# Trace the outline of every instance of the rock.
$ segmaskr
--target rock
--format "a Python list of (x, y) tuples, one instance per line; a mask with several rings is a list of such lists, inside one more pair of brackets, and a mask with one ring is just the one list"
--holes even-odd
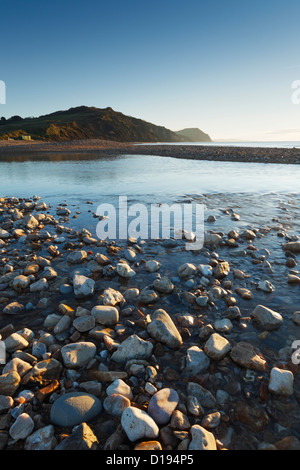
[(73, 450), (77, 451), (84, 450), (97, 450), (98, 445), (99, 443), (97, 438), (90, 427), (86, 423), (82, 423), (74, 427), (71, 434), (55, 447), (55, 451), (60, 450), (65, 451), (69, 451)]
[(41, 278), (40, 280), (30, 285), (30, 292), (34, 293), (35, 292), (40, 292), (44, 290), (48, 289), (48, 283), (46, 278)]
[(218, 234), (214, 233), (205, 233), (204, 238), (204, 245), (206, 246), (210, 246), (214, 247), (218, 246), (221, 242), (222, 241), (222, 237)]
[(19, 275), (15, 277), (13, 281), (12, 286), (15, 290), (22, 289), (24, 289), (29, 286), (30, 282), (30, 280), (27, 276), (21, 275)]
[(260, 352), (249, 343), (245, 342), (239, 342), (231, 349), (230, 356), (233, 361), (241, 366), (251, 370), (264, 371), (266, 368), (267, 363), (265, 359), (260, 355)]
[(74, 293), (76, 298), (83, 298), (91, 296), (94, 293), (95, 281), (83, 275), (75, 274), (73, 278), (73, 283)]
[(214, 270), (214, 276), (218, 279), (222, 279), (229, 275), (230, 270), (230, 266), (228, 262), (224, 261), (219, 263), (218, 263)]
[(23, 218), (23, 225), (28, 229), (33, 229), (38, 227), (39, 223), (38, 221), (33, 215), (29, 214)]
[(300, 311), (297, 311), (293, 313), (292, 318), (293, 322), (297, 325), (300, 326)]
[(0, 376), (0, 394), (3, 395), (14, 396), (14, 395), (16, 391), (19, 386), (21, 379), (20, 375), (15, 371), (11, 371)]
[(12, 333), (11, 335), (7, 337), (4, 341), (5, 347), (7, 352), (12, 353), (19, 349), (25, 349), (29, 344), (27, 340), (24, 337), (17, 333)]
[(12, 397), (3, 395), (0, 395), (0, 413), (6, 412), (7, 411), (14, 406), (14, 401)]
[(289, 274), (288, 277), (288, 283), (291, 284), (300, 284), (300, 277), (293, 274)]
[(139, 289), (135, 288), (130, 288), (126, 290), (123, 295), (126, 300), (128, 301), (137, 299), (139, 295)]
[(131, 278), (136, 275), (136, 272), (128, 265), (124, 263), (118, 263), (116, 267), (117, 272), (121, 277), (128, 278), (128, 279)]
[(171, 415), (171, 419), (169, 424), (170, 428), (178, 430), (186, 430), (190, 429), (191, 425), (188, 418), (184, 413), (179, 410), (175, 409)]
[(296, 450), (300, 450), (300, 443), (299, 439), (295, 436), (286, 436), (281, 440), (275, 443), (275, 450), (288, 450), (292, 451)]
[(179, 401), (179, 397), (177, 393), (174, 389), (170, 388), (163, 388), (154, 394), (150, 399), (147, 412), (154, 420), (158, 425), (163, 425), (168, 423), (173, 412), (177, 406)]
[(221, 421), (221, 413), (219, 412), (215, 412), (207, 415), (203, 418), (201, 424), (204, 428), (209, 429), (213, 429), (219, 426), (219, 425)]
[(200, 384), (192, 382), (187, 383), (187, 395), (195, 397), (203, 407), (208, 408), (214, 408), (216, 405), (216, 400), (210, 391), (201, 386)]
[(210, 358), (217, 361), (223, 359), (226, 355), (231, 349), (231, 346), (227, 339), (217, 333), (213, 333), (206, 342), (204, 346), (204, 351), (207, 355)]
[(40, 361), (36, 364), (33, 367), (22, 379), (22, 384), (38, 384), (43, 386), (47, 385), (55, 379), (57, 379), (60, 377), (63, 368), (61, 363), (53, 358)]
[(53, 425), (49, 425), (39, 429), (26, 438), (24, 446), (24, 450), (35, 450), (39, 451), (44, 450), (53, 450), (57, 444), (57, 441), (55, 437), (55, 431)]
[(123, 301), (124, 299), (123, 295), (120, 292), (113, 289), (111, 288), (107, 288), (109, 289), (105, 289), (103, 294), (104, 296), (103, 301), (104, 305), (113, 306)]
[(75, 426), (91, 420), (101, 413), (102, 409), (102, 405), (100, 400), (92, 395), (79, 392), (70, 392), (72, 393), (67, 393), (59, 397), (52, 405), (50, 413), (50, 420), (55, 425), (64, 427)]
[(225, 333), (229, 333), (233, 327), (233, 325), (231, 321), (227, 318), (219, 320), (218, 320), (214, 323), (214, 327), (218, 332)]
[(126, 408), (122, 415), (121, 420), (121, 424), (128, 438), (132, 442), (146, 438), (150, 439), (154, 439), (158, 437), (159, 433), (159, 428), (155, 422), (146, 412), (135, 407), (129, 406), (131, 407)]
[(207, 305), (209, 298), (209, 297), (205, 295), (201, 295), (197, 297), (196, 298), (196, 303), (201, 307), (205, 307)]
[(245, 300), (249, 300), (253, 299), (253, 295), (251, 291), (249, 289), (243, 288), (236, 288), (235, 291), (241, 298)]
[(137, 444), (134, 448), (134, 450), (139, 450), (137, 451), (143, 450), (158, 451), (162, 450), (162, 446), (161, 446), (160, 442), (156, 441), (144, 441), (146, 442), (141, 442)]
[(165, 294), (169, 294), (173, 291), (174, 287), (173, 283), (169, 280), (169, 278), (165, 276), (159, 279), (156, 279), (153, 283), (153, 287), (159, 292)]
[(67, 262), (71, 264), (79, 264), (83, 263), (86, 259), (87, 258), (87, 254), (86, 251), (82, 250), (78, 250), (80, 251), (74, 251), (70, 253), (67, 257)]
[(38, 211), (43, 211), (48, 209), (47, 204), (45, 202), (41, 201), (39, 201), (35, 206), (35, 210)]
[(10, 428), (9, 433), (11, 438), (15, 441), (17, 441), (21, 439), (26, 439), (32, 432), (34, 428), (34, 422), (30, 416), (26, 413), (23, 413), (19, 415), (14, 423)]
[(213, 434), (201, 426), (196, 424), (192, 426), (190, 430), (191, 436), (191, 441), (188, 448), (189, 451), (196, 450), (207, 450), (211, 451), (213, 450), (217, 450), (216, 442)]
[(153, 344), (149, 341), (145, 341), (136, 335), (131, 335), (124, 341), (120, 345), (117, 350), (112, 354), (111, 359), (118, 363), (123, 363), (128, 361), (132, 359), (146, 359), (150, 357), (152, 353), (153, 348)]
[(150, 260), (146, 262), (145, 265), (147, 271), (152, 273), (158, 271), (160, 269), (161, 265), (162, 264), (155, 260)]
[(273, 394), (280, 395), (289, 396), (293, 394), (293, 389), (294, 377), (292, 372), (288, 370), (283, 370), (276, 367), (271, 369), (269, 384), (268, 388), (270, 392), (275, 393)]
[(148, 304), (157, 302), (159, 299), (159, 295), (153, 290), (146, 287), (141, 292), (139, 298), (139, 302), (143, 304)]
[(210, 324), (209, 324), (202, 327), (201, 328), (199, 333), (199, 337), (200, 341), (206, 341), (211, 335), (214, 331), (213, 326)]
[(196, 266), (190, 263), (185, 263), (178, 267), (178, 274), (180, 278), (187, 278), (192, 276), (196, 274), (197, 270)]
[(203, 276), (207, 278), (210, 278), (213, 274), (213, 267), (209, 265), (205, 265), (201, 264), (197, 266), (197, 268), (202, 277)]
[(91, 315), (84, 315), (86, 316), (81, 316), (76, 318), (73, 322), (73, 325), (76, 330), (82, 333), (92, 330), (95, 326), (96, 320), (95, 322), (95, 317), (94, 317)]
[(279, 328), (282, 324), (283, 320), (282, 316), (278, 313), (266, 307), (258, 304), (253, 312), (253, 317), (256, 321), (259, 327), (264, 330), (271, 331)]
[(11, 315), (16, 315), (25, 313), (25, 309), (24, 305), (19, 303), (20, 302), (13, 302), (9, 304), (3, 309), (3, 313)]
[(160, 342), (166, 345), (171, 349), (175, 349), (179, 348), (182, 343), (182, 338), (172, 320), (170, 316), (164, 311), (164, 310), (160, 309), (155, 311), (151, 320), (151, 323), (148, 325), (147, 330), (151, 337)]
[(80, 342), (68, 344), (62, 347), (61, 350), (62, 359), (65, 367), (73, 369), (74, 368), (80, 368), (85, 366), (95, 357), (96, 353), (96, 347), (94, 343), (90, 342)]
[(103, 403), (104, 408), (107, 413), (113, 416), (121, 416), (125, 409), (129, 407), (131, 403), (131, 402), (128, 398), (122, 395), (118, 394), (112, 394), (105, 398), (105, 399)]
[(23, 274), (24, 272), (24, 275), (28, 276), (33, 274), (37, 274), (39, 272), (40, 268), (39, 264), (37, 263), (29, 263), (25, 268)]
[(63, 332), (69, 329), (70, 325), (71, 325), (72, 319), (67, 315), (63, 315), (56, 325), (55, 326), (53, 331), (55, 335), (61, 334)]
[(274, 291), (275, 289), (275, 288), (271, 283), (270, 281), (266, 280), (262, 281), (261, 280), (258, 284), (258, 289), (263, 291), (267, 293), (270, 293)]
[(237, 402), (236, 408), (237, 418), (254, 432), (260, 432), (264, 430), (269, 421), (269, 418), (265, 410), (261, 407), (253, 403), (249, 404), (244, 402)]
[(107, 387), (106, 391), (107, 395), (109, 395), (116, 394), (121, 395), (131, 400), (133, 399), (133, 395), (130, 387), (121, 379), (116, 379), (112, 384)]
[(119, 314), (118, 309), (112, 306), (102, 306), (98, 305), (92, 308), (91, 314), (95, 319), (96, 323), (101, 324), (107, 326), (112, 326), (116, 325), (119, 320)]
[(289, 242), (283, 245), (283, 249), (292, 253), (300, 253), (300, 241), (296, 241), (294, 242)]
[(2, 373), (5, 374), (9, 372), (15, 371), (22, 377), (28, 372), (32, 369), (32, 365), (25, 361), (17, 357), (15, 357), (5, 365), (3, 369)]
[(125, 249), (124, 252), (124, 257), (130, 262), (134, 262), (136, 259), (136, 252), (132, 249), (128, 248), (130, 249)]
[(188, 348), (185, 360), (185, 367), (184, 371), (188, 376), (200, 374), (207, 370), (210, 364), (210, 360), (203, 350), (196, 346), (191, 346), (193, 347)]
[(109, 258), (104, 255), (100, 253), (96, 253), (95, 258), (96, 262), (99, 264), (103, 266), (110, 264), (110, 262)]
[(10, 233), (7, 231), (1, 228), (0, 229), (0, 239), (6, 239), (10, 237)]

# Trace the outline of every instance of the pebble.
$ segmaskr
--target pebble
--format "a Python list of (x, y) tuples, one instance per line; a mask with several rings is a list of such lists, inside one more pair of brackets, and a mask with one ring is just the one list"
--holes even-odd
[(51, 408), (50, 415), (51, 423), (55, 425), (64, 427), (75, 426), (91, 420), (100, 414), (102, 410), (102, 403), (98, 398), (86, 393), (76, 392), (70, 392), (72, 393), (67, 393), (61, 396), (56, 400), (54, 402)]
[(73, 278), (73, 283), (74, 293), (76, 298), (84, 298), (93, 295), (95, 286), (95, 282), (94, 280), (83, 275), (75, 274)]
[(277, 329), (282, 325), (283, 319), (281, 315), (277, 312), (274, 311), (269, 308), (262, 305), (257, 305), (254, 310), (253, 313), (253, 317), (256, 321), (259, 327), (264, 330), (271, 331)]
[(133, 394), (130, 387), (121, 379), (116, 379), (112, 384), (107, 387), (106, 391), (107, 395), (118, 394), (123, 396), (127, 398), (131, 401), (133, 398)]
[(158, 425), (163, 425), (168, 423), (173, 412), (177, 406), (179, 401), (179, 397), (177, 393), (174, 389), (170, 388), (163, 388), (154, 394), (150, 399), (147, 412), (154, 420)]
[(61, 348), (61, 353), (63, 362), (65, 367), (70, 368), (80, 368), (85, 366), (95, 357), (96, 353), (96, 346), (91, 342), (80, 342), (76, 343), (73, 343), (66, 345)]
[(289, 396), (293, 394), (294, 377), (292, 372), (288, 370), (283, 370), (275, 367), (271, 370), (269, 383), (268, 387), (270, 392), (274, 394), (279, 395)]
[(142, 439), (154, 439), (158, 437), (159, 433), (159, 428), (153, 419), (144, 411), (132, 406), (128, 406), (124, 411), (121, 417), (121, 424), (128, 438), (132, 442)]
[(116, 351), (112, 354), (111, 359), (118, 363), (124, 363), (132, 359), (146, 359), (150, 357), (152, 353), (153, 348), (153, 344), (140, 338), (136, 335), (131, 335), (124, 341), (120, 345)]
[(136, 272), (128, 265), (124, 263), (118, 263), (116, 267), (117, 273), (122, 277), (130, 279), (131, 278), (136, 275)]
[(188, 448), (189, 451), (202, 450), (206, 450), (210, 451), (217, 450), (216, 441), (213, 434), (201, 426), (196, 424), (191, 427), (190, 431), (191, 435), (191, 441)]
[(113, 326), (117, 324), (119, 320), (119, 312), (116, 307), (110, 306), (104, 306), (98, 305), (94, 307), (93, 308), (91, 312), (92, 317), (94, 317), (96, 323), (107, 326)]
[(207, 370), (210, 364), (210, 359), (203, 350), (196, 346), (192, 346), (187, 349), (185, 360), (185, 364), (184, 373), (188, 376), (201, 374)]
[(222, 336), (217, 333), (213, 333), (206, 342), (204, 346), (204, 351), (207, 355), (210, 358), (214, 360), (218, 361), (224, 358), (229, 351), (231, 350), (231, 346), (228, 340)]
[(24, 450), (32, 450), (39, 451), (43, 450), (49, 451), (55, 449), (57, 444), (57, 440), (55, 437), (55, 430), (53, 425), (48, 425), (37, 430), (27, 437), (24, 446)]
[(107, 397), (104, 399), (103, 406), (105, 411), (109, 414), (113, 416), (117, 416), (120, 417), (124, 411), (124, 410), (130, 406), (131, 402), (128, 398), (122, 395), (115, 393), (117, 394), (111, 394)]
[(154, 312), (151, 321), (147, 328), (147, 332), (149, 333), (151, 337), (160, 342), (166, 345), (171, 349), (175, 349), (179, 348), (182, 343), (182, 338), (171, 318), (164, 309), (159, 309)]
[(10, 437), (16, 441), (20, 440), (21, 439), (26, 439), (32, 432), (34, 428), (34, 422), (30, 416), (26, 413), (23, 413), (18, 416), (16, 420), (10, 428), (9, 431)]
[(145, 265), (147, 271), (152, 273), (158, 271), (162, 265), (161, 263), (155, 260), (150, 260), (146, 262)]

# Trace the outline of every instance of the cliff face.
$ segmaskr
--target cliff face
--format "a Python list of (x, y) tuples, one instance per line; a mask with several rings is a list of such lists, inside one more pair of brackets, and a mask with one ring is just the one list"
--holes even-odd
[(66, 111), (60, 111), (35, 118), (23, 118), (16, 116), (6, 120), (0, 119), (0, 139), (17, 138), (21, 135), (31, 135), (32, 139), (36, 140), (59, 141), (66, 141), (84, 139), (98, 139), (122, 142), (181, 142), (185, 141), (187, 136), (182, 136), (164, 127), (158, 126), (148, 122), (125, 115), (110, 108), (101, 109), (93, 107), (80, 106)]
[(210, 136), (199, 129), (197, 128), (187, 128), (176, 132), (176, 134), (180, 137), (184, 138), (185, 137), (187, 142), (211, 142), (211, 140)]

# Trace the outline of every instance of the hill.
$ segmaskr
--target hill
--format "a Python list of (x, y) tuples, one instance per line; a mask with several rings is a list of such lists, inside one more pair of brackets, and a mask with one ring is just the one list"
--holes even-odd
[(187, 128), (176, 132), (176, 134), (180, 137), (182, 137), (185, 141), (190, 142), (211, 142), (211, 140), (210, 136), (199, 129), (197, 128)]
[(20, 116), (14, 116), (8, 119), (1, 118), (0, 123), (0, 140), (11, 138), (16, 139), (23, 135), (30, 135), (32, 139), (36, 140), (51, 141), (65, 141), (91, 139), (101, 139), (120, 142), (181, 142), (186, 141), (187, 136), (182, 137), (181, 135), (163, 127), (155, 125), (139, 119), (131, 117), (115, 111), (111, 108), (100, 109), (95, 107), (80, 106), (64, 111), (59, 111), (38, 117), (21, 118)]

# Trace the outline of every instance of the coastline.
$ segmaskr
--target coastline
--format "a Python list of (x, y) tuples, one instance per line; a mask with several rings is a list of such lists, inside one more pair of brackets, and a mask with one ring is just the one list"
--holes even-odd
[(300, 149), (280, 148), (245, 147), (192, 145), (175, 145), (169, 144), (146, 145), (141, 146), (134, 143), (118, 142), (94, 139), (81, 141), (50, 142), (34, 141), (30, 142), (18, 141), (0, 141), (0, 156), (21, 153), (19, 154), (73, 153), (92, 153), (116, 155), (125, 154), (137, 155), (138, 154), (169, 157), (185, 159), (213, 161), (245, 162), (283, 164), (300, 164)]

